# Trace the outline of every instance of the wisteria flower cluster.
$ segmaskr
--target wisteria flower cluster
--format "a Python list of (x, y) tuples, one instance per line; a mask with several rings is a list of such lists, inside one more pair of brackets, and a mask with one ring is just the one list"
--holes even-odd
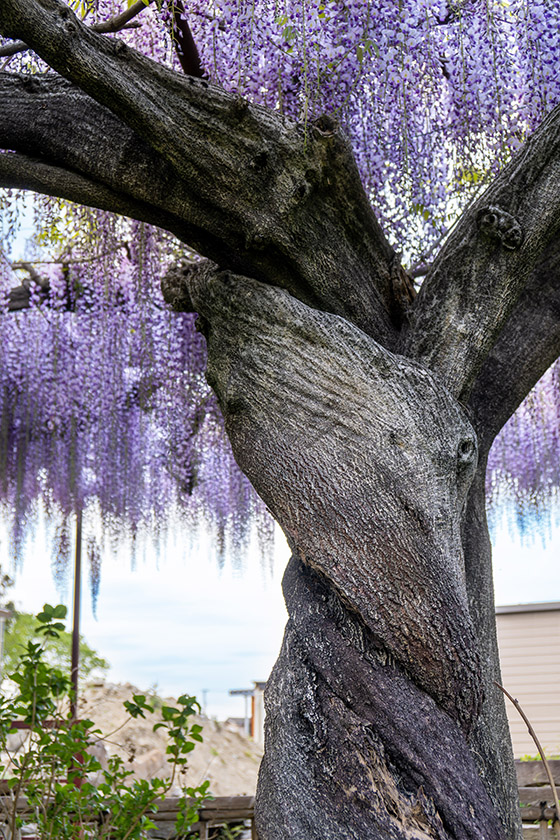
[[(36, 249), (29, 254), (49, 291), (34, 287), (34, 307), (19, 314), (5, 313), (0, 323), (0, 495), (15, 524), (14, 552), (20, 549), (39, 500), (59, 516), (56, 557), (65, 557), (70, 540), (64, 520), (76, 509), (95, 508), (105, 523), (134, 533), (145, 527), (156, 532), (180, 515), (193, 525), (204, 515), (220, 541), (245, 540), (254, 521), (265, 539), (271, 525), (231, 456), (217, 408), (204, 380), (204, 347), (190, 317), (169, 314), (160, 296), (159, 280), (166, 266), (177, 257), (177, 246), (166, 233), (50, 199), (36, 199)], [(325, 110), (334, 114), (350, 137), (364, 185), (382, 225), (409, 266), (428, 261), (460, 213), (560, 98), (560, 0), (279, 0), (164, 0), (146, 5), (137, 28), (118, 35), (154, 59), (180, 69), (174, 43), (173, 13), (187, 16), (206, 74), (222, 86), (308, 124)], [(541, 510), (559, 486), (558, 374), (553, 371), (508, 426), (490, 457), (489, 486), (493, 506), (511, 498), (519, 511)], [(123, 10), (119, 0), (73, 0), (68, 4), (89, 21), (107, 18)], [(5, 192), (1, 205), (6, 251), (20, 196)], [(5, 302), (15, 276), (6, 259), (0, 261), (0, 283)], [(27, 52), (9, 66), (30, 73), (45, 68)], [(89, 548), (95, 575), (99, 554), (93, 542)]]
[(53, 571), (62, 582), (75, 539), (70, 522), (77, 511), (87, 511), (90, 532), (85, 541), (94, 598), (99, 584), (100, 550), (95, 533), (103, 524), (109, 535), (148, 533), (161, 539), (168, 527), (182, 522), (192, 532), (203, 520), (220, 548), (241, 551), (256, 521), (263, 545), (269, 544), (271, 523), (244, 476), (235, 465), (216, 403), (204, 378), (206, 345), (194, 326), (194, 316), (171, 313), (163, 302), (159, 280), (174, 247), (159, 231), (139, 223), (123, 221), (99, 211), (71, 209), (54, 200), (41, 206), (41, 229), (56, 242), (75, 228), (82, 232), (58, 262), (34, 262), (43, 284), (34, 286), (35, 304), (19, 313), (8, 311), (8, 289), (15, 281), (4, 260), (4, 311), (0, 320), (0, 496), (4, 512), (12, 521), (12, 552), (17, 558), (43, 507), (53, 522)]

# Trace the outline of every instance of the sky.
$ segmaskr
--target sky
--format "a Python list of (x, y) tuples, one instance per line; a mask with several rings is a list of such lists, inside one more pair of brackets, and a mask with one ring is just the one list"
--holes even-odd
[[(90, 645), (112, 664), (108, 679), (114, 682), (129, 682), (144, 691), (155, 686), (161, 696), (176, 696), (182, 693), (196, 694), (210, 716), (220, 719), (244, 715), (244, 698), (228, 695), (230, 689), (251, 688), (254, 681), (266, 680), (278, 654), (287, 617), (281, 592), (281, 577), (290, 552), (280, 532), (276, 539), (273, 571), (262, 565), (255, 551), (247, 556), (244, 571), (235, 571), (228, 562), (221, 571), (208, 545), (184, 548), (190, 541), (179, 535), (157, 555), (148, 549), (144, 558), (137, 559), (134, 570), (125, 550), (104, 557), (96, 618), (86, 580), (83, 588), (81, 630)], [(545, 546), (540, 539), (525, 547), (503, 528), (494, 539), (494, 562), (496, 601), (498, 605), (560, 600), (560, 530), (553, 532)], [(50, 571), (50, 555), (44, 534), (38, 533), (27, 549), (22, 569), (17, 573), (15, 585), (10, 594), (19, 609), (36, 613), (44, 603), (65, 603), (71, 608), (71, 585), (62, 595), (57, 591)], [(5, 553), (7, 537), (0, 536), (0, 552)]]
[[(129, 682), (143, 691), (154, 687), (161, 696), (196, 694), (210, 716), (224, 719), (229, 716), (241, 717), (245, 711), (243, 697), (229, 696), (229, 689), (249, 689), (255, 681), (266, 680), (278, 654), (287, 617), (281, 592), (281, 578), (290, 553), (280, 530), (276, 539), (273, 569), (263, 567), (255, 551), (248, 555), (242, 572), (227, 564), (221, 569), (204, 537), (194, 549), (188, 535), (178, 533), (158, 554), (149, 548), (133, 569), (125, 550), (104, 556), (96, 617), (86, 581), (83, 586), (81, 631), (90, 645), (111, 663), (109, 681)], [(494, 568), (496, 601), (498, 605), (560, 600), (560, 529), (553, 531), (544, 545), (539, 537), (522, 545), (519, 535), (503, 526), (494, 536)], [(64, 603), (71, 609), (71, 585), (62, 593), (56, 589), (50, 570), (50, 551), (42, 528), (28, 545), (22, 568), (17, 572), (11, 596), (19, 610), (37, 613), (45, 603)], [(32, 218), (29, 212), (11, 253), (16, 258), (31, 230)], [(0, 523), (0, 562), (6, 567), (8, 537)]]
[[(103, 559), (99, 597), (94, 617), (87, 578), (84, 573), (81, 616), (81, 631), (88, 643), (110, 662), (111, 668), (107, 678), (114, 682), (129, 682), (142, 690), (155, 687), (160, 696), (178, 696), (183, 693), (195, 694), (210, 716), (224, 719), (230, 716), (241, 717), (244, 712), (244, 698), (228, 695), (229, 689), (250, 689), (255, 681), (266, 680), (278, 653), (287, 616), (281, 592), (281, 577), (288, 558), (288, 549), (280, 534), (274, 551), (274, 569), (262, 564), (256, 552), (248, 555), (242, 573), (227, 562), (221, 570), (208, 545), (182, 547), (180, 536), (157, 553), (148, 549), (145, 556), (136, 560), (134, 570), (124, 548), (115, 556), (108, 552)], [(49, 549), (44, 535), (40, 533), (28, 546), (22, 568), (15, 574), (15, 585), (8, 594), (19, 610), (37, 613), (45, 603), (65, 603), (72, 612), (72, 579), (63, 592), (58, 591), (51, 574)]]

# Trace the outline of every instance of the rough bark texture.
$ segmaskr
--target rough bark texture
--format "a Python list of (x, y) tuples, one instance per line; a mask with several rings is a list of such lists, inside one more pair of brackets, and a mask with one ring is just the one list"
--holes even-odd
[(391, 353), (344, 320), (312, 309), (282, 291), (224, 272), (218, 272), (190, 287), (194, 306), (209, 323), (207, 377), (218, 395), (236, 457), (303, 560), (326, 573), (386, 649), (467, 730), (479, 705), (480, 675), (466, 599), (459, 524), (461, 511), (476, 463), (476, 437), (462, 410), (427, 370)]
[(508, 723), (503, 704), (503, 695), (495, 682), (502, 683), (500, 671), (496, 630), (494, 596), (492, 573), (492, 556), (485, 511), (485, 479), (486, 457), (482, 456), (477, 472), (472, 484), (462, 525), (466, 580), (470, 614), (477, 637), (477, 648), (481, 661), (483, 701), (479, 715), (469, 736), (469, 744), (482, 781), (497, 810), (509, 836), (513, 837), (518, 829), (518, 817), (519, 797)]
[[(471, 757), (468, 742), (481, 710), (483, 681), (467, 599), (459, 524), (476, 463), (476, 437), (459, 405), (426, 369), (392, 354), (343, 319), (314, 311), (279, 290), (208, 268), (191, 274), (190, 300), (204, 318), (209, 350), (208, 377), (217, 392), (237, 459), (282, 526), (297, 554), (285, 578), (285, 593), (291, 617), (280, 658), (267, 691), (267, 756), (261, 774), (259, 836), (266, 838), (301, 837), (312, 838), (381, 836), (392, 837), (501, 837), (504, 832)], [(286, 809), (305, 790), (304, 807)]]
[(405, 353), (422, 361), (441, 376), (453, 393), (466, 403), (479, 372), (536, 268), (542, 263), (543, 254), (554, 242), (560, 223), (560, 109), (555, 109), (469, 211), (465, 213), (437, 257), (423, 284), (404, 344)]
[[(291, 837), (327, 840), (343, 837), (358, 840), (368, 837), (393, 838), (503, 837), (503, 830), (481, 781), (463, 735), (455, 721), (409, 679), (396, 662), (392, 660), (324, 578), (294, 557), (285, 573), (284, 588), (290, 617), (280, 656), (267, 687), (267, 746), (260, 775), (257, 812), (259, 837), (277, 839)], [(285, 808), (299, 793), (303, 800), (301, 808)]]
[(23, 40), (60, 74), (28, 78), (0, 72), (0, 185), (29, 188), (132, 216), (170, 230), (209, 261), (174, 267), (164, 281), (165, 296), (175, 309), (197, 311), (209, 348), (208, 378), (217, 393), (237, 460), (282, 526), (294, 552), (283, 583), (290, 616), (281, 653), (267, 690), (267, 741), (258, 794), (257, 820), (260, 840), (327, 840), (331, 838), (457, 838), (473, 840), (519, 837), (519, 814), (503, 700), (493, 686), (498, 670), (489, 543), (484, 510), (484, 470), (493, 437), (560, 350), (560, 183), (560, 110), (554, 112), (474, 207), (467, 211), (433, 265), (417, 299), (363, 193), (349, 147), (336, 125), (326, 117), (307, 129), (208, 84), (164, 70), (119, 42), (86, 29), (60, 0), (0, 0), (0, 34)]

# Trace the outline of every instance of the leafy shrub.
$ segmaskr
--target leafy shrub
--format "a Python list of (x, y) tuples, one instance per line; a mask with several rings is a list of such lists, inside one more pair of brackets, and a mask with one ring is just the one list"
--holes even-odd
[[(200, 726), (191, 722), (199, 708), (196, 698), (185, 695), (179, 698), (176, 706), (161, 707), (162, 720), (154, 725), (154, 729), (166, 729), (169, 741), (166, 751), (171, 773), (169, 779), (131, 780), (132, 773), (119, 757), (110, 757), (106, 771), (87, 749), (103, 737), (90, 720), (69, 720), (67, 711), (72, 690), (69, 677), (45, 656), (49, 640), (57, 640), (64, 631), (65, 607), (45, 605), (37, 617), (37, 630), (40, 641), (29, 640), (10, 679), (16, 685), (13, 694), (0, 695), (0, 747), (5, 757), (0, 766), (0, 772), (7, 790), (0, 819), (8, 831), (8, 837), (17, 838), (22, 825), (34, 824), (41, 840), (141, 840), (154, 825), (153, 819), (162, 798), (167, 794), (187, 765), (188, 755), (202, 739)], [(208, 781), (195, 788), (183, 786), (183, 794), (175, 828), (178, 833), (186, 833), (198, 818), (198, 808), (208, 796)], [(137, 694), (123, 704), (132, 718), (145, 717), (155, 710), (145, 695)], [(11, 749), (9, 736), (23, 729), (29, 733), (19, 748)], [(101, 774), (102, 782), (94, 786), (88, 778), (94, 774)]]
[[(7, 623), (4, 641), (3, 660), (3, 672), (9, 673), (18, 669), (20, 656), (26, 651), (28, 641), (36, 642), (41, 640), (41, 623), (33, 614), (22, 612), (15, 612)], [(48, 644), (44, 649), (43, 657), (45, 661), (65, 671), (70, 672), (71, 660), (71, 634), (66, 631), (59, 631), (58, 636), (49, 638)], [(79, 654), (79, 675), (81, 680), (86, 679), (92, 675), (104, 674), (109, 668), (109, 663), (87, 644), (84, 638), (80, 635)]]

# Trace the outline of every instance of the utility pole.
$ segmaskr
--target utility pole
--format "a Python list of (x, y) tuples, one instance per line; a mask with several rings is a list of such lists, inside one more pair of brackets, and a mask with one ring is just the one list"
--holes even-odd
[(70, 704), (70, 716), (71, 720), (76, 720), (78, 689), (79, 655), (79, 637), (81, 594), (81, 566), (82, 544), (82, 507), (77, 512), (76, 523), (74, 586), (73, 617), (72, 644), (71, 669), (71, 679), (73, 695)]
[(6, 622), (12, 615), (12, 611), (4, 608), (0, 608), (0, 682), (3, 677), (3, 665), (4, 643), (5, 626)]

